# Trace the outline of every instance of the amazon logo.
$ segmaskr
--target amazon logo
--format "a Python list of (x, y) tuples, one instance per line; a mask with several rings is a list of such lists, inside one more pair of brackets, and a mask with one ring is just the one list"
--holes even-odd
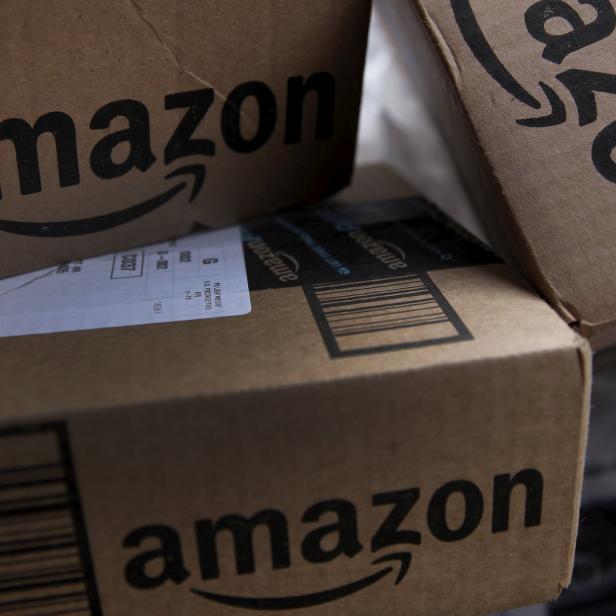
[(247, 242), (246, 246), (280, 282), (285, 283), (299, 281), (300, 265), (297, 259), (292, 255), (285, 251), (275, 251), (270, 247), (268, 243), (261, 238), (254, 238)]
[(349, 231), (348, 236), (371, 255), (390, 269), (394, 271), (408, 268), (406, 253), (397, 245), (385, 240), (377, 240), (372, 237), (363, 229), (359, 228)]
[[(473, 7), (473, 0), (450, 0), (452, 10), (459, 28), (467, 45), (486, 71), (514, 100), (528, 108), (528, 116), (517, 119), (517, 124), (528, 128), (545, 129), (566, 123), (569, 119), (566, 100), (578, 111), (573, 121), (581, 128), (601, 121), (597, 94), (616, 94), (616, 75), (578, 68), (571, 68), (556, 74), (553, 82), (540, 81), (535, 88), (528, 88), (497, 54), (488, 39)], [(530, 37), (542, 45), (541, 59), (559, 67), (569, 58), (575, 59), (580, 52), (610, 37), (616, 29), (616, 11), (611, 0), (539, 0), (527, 8), (523, 17), (526, 31)], [(616, 143), (616, 120), (599, 128), (591, 148), (592, 161), (599, 174), (608, 181), (616, 183), (616, 163), (612, 156)]]
[[(103, 106), (92, 115), (88, 130), (101, 132), (101, 138), (91, 150), (88, 163), (79, 160), (77, 127), (69, 114), (58, 111), (46, 113), (32, 123), (20, 118), (11, 118), (0, 121), (0, 142), (10, 142), (14, 148), (20, 194), (26, 197), (43, 191), (38, 147), (39, 139), (44, 135), (54, 140), (59, 187), (64, 188), (79, 185), (83, 174), (87, 172), (102, 180), (113, 181), (135, 170), (146, 173), (161, 156), (167, 169), (165, 178), (169, 183), (169, 188), (141, 202), (101, 215), (84, 219), (25, 221), (0, 218), (0, 232), (35, 237), (63, 237), (84, 235), (104, 231), (138, 219), (162, 207), (184, 191), (188, 203), (194, 201), (203, 189), (207, 175), (205, 163), (184, 165), (180, 162), (188, 157), (214, 157), (220, 144), (211, 139), (194, 137), (207, 116), (217, 111), (220, 115), (220, 133), (224, 147), (238, 154), (251, 154), (265, 146), (275, 134), (280, 116), (284, 118), (283, 144), (291, 146), (302, 142), (308, 97), (315, 97), (314, 138), (325, 141), (334, 135), (336, 88), (334, 77), (322, 71), (307, 78), (295, 76), (288, 79), (285, 104), (281, 105), (272, 89), (263, 82), (253, 81), (240, 84), (223, 100), (210, 88), (166, 95), (162, 104), (166, 113), (180, 113), (178, 126), (170, 134), (163, 152), (154, 152), (152, 146), (150, 112), (144, 103), (131, 99), (116, 100)], [(241, 122), (247, 104), (257, 110), (255, 126), (245, 127)], [(127, 127), (111, 133), (110, 128), (117, 120)], [(3, 197), (0, 184), (0, 205)]]
[[(124, 577), (128, 585), (136, 591), (156, 591), (172, 585), (182, 585), (198, 600), (239, 609), (262, 611), (299, 610), (343, 600), (374, 586), (389, 584), (392, 590), (406, 583), (419, 559), (424, 536), (429, 534), (438, 541), (449, 544), (467, 540), (486, 522), (493, 535), (509, 532), (512, 507), (523, 505), (525, 528), (539, 527), (542, 522), (544, 479), (537, 469), (526, 469), (514, 475), (506, 474), (494, 476), (491, 494), (487, 497), (476, 483), (465, 480), (452, 481), (442, 486), (426, 498), (423, 490), (418, 487), (376, 494), (357, 504), (345, 499), (325, 500), (307, 507), (300, 520), (290, 528), (288, 516), (280, 509), (266, 509), (251, 516), (235, 513), (217, 519), (203, 518), (181, 532), (169, 524), (152, 524), (131, 530), (121, 544), (130, 554), (124, 569)], [(339, 584), (277, 596), (220, 593), (215, 589), (221, 575), (219, 547), (234, 548), (225, 558), (225, 564), (234, 562), (236, 575), (242, 578), (254, 575), (259, 567), (271, 566), (272, 575), (282, 575), (296, 564), (324, 568), (357, 559), (365, 564), (365, 574), (355, 579), (342, 579)], [(189, 571), (185, 561), (185, 549), (189, 544), (196, 552), (198, 571)], [(258, 530), (263, 548), (269, 544), (269, 553), (256, 552), (254, 536)], [(463, 507), (452, 516), (452, 502)], [(368, 525), (363, 521), (367, 517), (381, 521)], [(370, 516), (366, 516), (366, 506), (372, 509)], [(332, 579), (331, 571), (322, 579)], [(218, 541), (224, 534), (226, 541)]]

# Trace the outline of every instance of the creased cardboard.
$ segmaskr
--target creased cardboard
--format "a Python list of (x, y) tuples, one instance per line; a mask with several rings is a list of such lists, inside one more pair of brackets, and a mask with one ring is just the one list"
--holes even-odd
[(382, 2), (382, 9), (399, 40), (416, 55), (415, 77), (447, 141), (473, 201), (486, 224), (494, 246), (524, 271), (556, 309), (599, 348), (616, 341), (616, 283), (612, 267), (616, 221), (613, 200), (616, 166), (613, 160), (615, 99), (614, 52), (613, 47), (616, 13), (612, 0), (572, 2), (457, 0)]
[(168, 615), (266, 613), (332, 615), (476, 615), (553, 598), (570, 580), (586, 434), (590, 358), (584, 341), (492, 255), (465, 238), (422, 200), (409, 199), (364, 206), (310, 208), (246, 224), (245, 247), (253, 310), (243, 317), (152, 326), (0, 339), (0, 390), (0, 609), (24, 608), (27, 615), (63, 609), (98, 615)]
[(7, 0), (0, 5), (0, 45), (3, 88), (0, 110), (0, 277), (175, 236), (189, 231), (196, 223), (218, 226), (287, 206), (315, 201), (347, 185), (351, 172), (371, 0), (326, 2), (230, 0), (224, 1), (114, 0), (102, 3), (59, 0), (38, 3)]

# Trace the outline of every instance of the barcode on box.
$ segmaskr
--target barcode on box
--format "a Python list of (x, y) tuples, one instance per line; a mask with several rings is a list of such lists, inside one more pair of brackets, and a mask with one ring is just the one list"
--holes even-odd
[(50, 424), (42, 426), (0, 430), (0, 614), (13, 614), (17, 616), (43, 616), (79, 614), (97, 616), (101, 614), (73, 468), (66, 429), (63, 424)]
[(393, 351), (415, 347), (442, 344), (472, 339), (469, 330), (427, 274), (413, 274), (360, 281), (324, 283), (305, 288), (305, 292), (329, 353), (332, 358)]

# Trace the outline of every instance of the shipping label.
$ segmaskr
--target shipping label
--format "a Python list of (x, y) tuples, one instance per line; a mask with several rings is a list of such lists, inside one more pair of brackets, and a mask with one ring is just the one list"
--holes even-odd
[(61, 265), (57, 267), (0, 281), (0, 337), (61, 332), (244, 315), (251, 311), (251, 306), (240, 232), (238, 226), (222, 230), (196, 233), (177, 240)]

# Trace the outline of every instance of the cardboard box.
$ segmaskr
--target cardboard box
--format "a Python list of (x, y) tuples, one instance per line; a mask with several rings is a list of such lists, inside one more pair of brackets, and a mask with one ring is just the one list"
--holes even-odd
[(330, 2), (227, 0), (117, 0), (85, 3), (78, 0), (52, 0), (41, 3), (5, 0), (0, 5), (0, 51), (4, 87), (0, 108), (0, 277), (183, 234), (198, 224), (220, 226), (286, 206), (315, 201), (347, 185), (351, 173), (371, 0), (341, 0)]
[(553, 598), (570, 582), (587, 424), (590, 357), (585, 342), (503, 264), (457, 231), (420, 198), (372, 205), (300, 210), (248, 224), (244, 234), (253, 312), (234, 318), (0, 339), (0, 491), (0, 610), (26, 607), (25, 614), (70, 610), (99, 615), (235, 614), (253, 611), (323, 615), (476, 615)]
[(399, 42), (416, 57), (408, 65), (443, 133), (473, 201), (486, 224), (492, 244), (531, 278), (550, 303), (599, 348), (616, 342), (616, 282), (612, 266), (615, 255), (616, 212), (613, 201), (616, 166), (612, 159), (616, 130), (613, 122), (616, 109), (613, 43), (616, 15), (612, 1), (573, 2), (458, 0), (403, 0), (379, 4)]

